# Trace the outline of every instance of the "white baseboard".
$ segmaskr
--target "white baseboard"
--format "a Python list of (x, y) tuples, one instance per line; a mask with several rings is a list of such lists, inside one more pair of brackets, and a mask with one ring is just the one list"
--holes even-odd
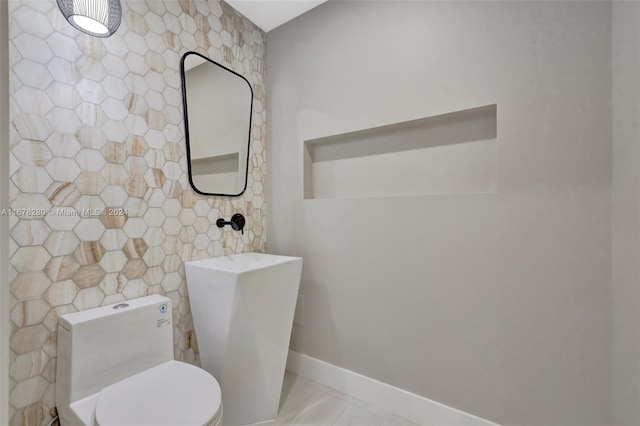
[(448, 406), (396, 387), (328, 363), (290, 350), (287, 362), (287, 370), (295, 374), (348, 395), (389, 412), (421, 425), (454, 426), (480, 425), (485, 426), (498, 426), (497, 424), (487, 420)]

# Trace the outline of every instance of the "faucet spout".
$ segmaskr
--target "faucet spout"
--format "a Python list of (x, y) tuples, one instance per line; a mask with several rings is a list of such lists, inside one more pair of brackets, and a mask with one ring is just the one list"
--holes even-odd
[(222, 228), (227, 225), (231, 226), (233, 230), (240, 231), (244, 234), (243, 228), (244, 228), (246, 222), (244, 217), (241, 213), (236, 213), (231, 217), (230, 221), (226, 221), (222, 218), (220, 218), (216, 221), (216, 225), (220, 228)]

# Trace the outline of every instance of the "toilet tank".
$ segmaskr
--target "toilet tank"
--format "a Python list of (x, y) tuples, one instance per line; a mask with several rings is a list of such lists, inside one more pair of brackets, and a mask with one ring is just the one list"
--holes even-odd
[(158, 295), (152, 295), (111, 305), (64, 315), (59, 318), (58, 327), (58, 344), (56, 390), (56, 405), (65, 407), (73, 402), (98, 392), (105, 387), (132, 375), (173, 359), (173, 343), (171, 299)]

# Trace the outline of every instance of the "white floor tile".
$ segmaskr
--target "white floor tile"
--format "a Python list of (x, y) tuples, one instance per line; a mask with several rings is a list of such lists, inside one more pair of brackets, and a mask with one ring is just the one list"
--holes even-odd
[(296, 376), (286, 378), (283, 393), (283, 400), (278, 417), (273, 423), (275, 425), (302, 425), (306, 426), (317, 425), (332, 425), (347, 407), (347, 403), (342, 400), (311, 386), (308, 382), (297, 377)]
[(373, 406), (367, 404), (335, 390), (287, 372), (285, 376), (278, 418), (274, 421), (260, 424), (265, 426), (270, 425), (323, 426), (418, 426), (413, 423)]

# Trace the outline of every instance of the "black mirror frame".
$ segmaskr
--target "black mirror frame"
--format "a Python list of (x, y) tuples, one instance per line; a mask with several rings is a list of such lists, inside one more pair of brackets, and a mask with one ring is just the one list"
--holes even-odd
[[(191, 188), (197, 193), (201, 195), (219, 196), (238, 197), (242, 195), (246, 190), (248, 182), (248, 174), (250, 153), (253, 106), (254, 93), (251, 85), (245, 77), (225, 66), (216, 62), (197, 52), (193, 51), (188, 51), (181, 57), (180, 64), (180, 68), (182, 91), (183, 109), (186, 149), (187, 153), (188, 177)], [(188, 55), (196, 55), (209, 62), (243, 79), (247, 84), (249, 88), (251, 96), (250, 105), (248, 141), (247, 150), (244, 185), (243, 189), (238, 194), (210, 193), (203, 192), (196, 187), (192, 178), (192, 172), (190, 146), (187, 99), (185, 79), (185, 71), (184, 62)]]

